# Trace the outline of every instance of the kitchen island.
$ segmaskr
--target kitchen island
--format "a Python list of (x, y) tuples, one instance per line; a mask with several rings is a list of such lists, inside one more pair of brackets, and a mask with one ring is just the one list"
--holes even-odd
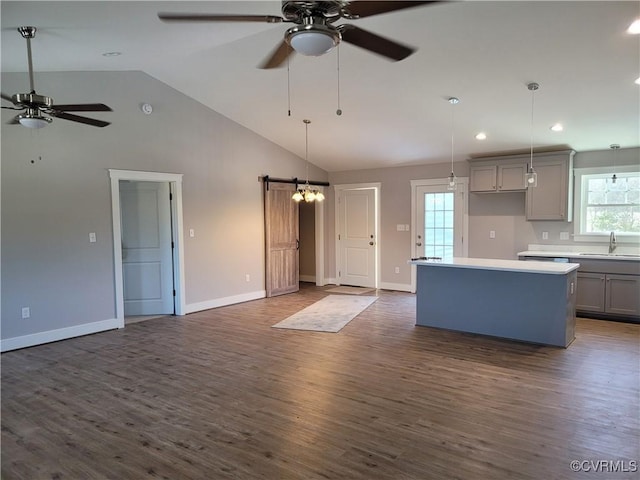
[(487, 335), (540, 344), (567, 347), (575, 339), (575, 306), (576, 276), (579, 263), (527, 262), (507, 260), (455, 257), (443, 260), (410, 260), (410, 264), (416, 265), (417, 271), (416, 298), (417, 302), (416, 325)]

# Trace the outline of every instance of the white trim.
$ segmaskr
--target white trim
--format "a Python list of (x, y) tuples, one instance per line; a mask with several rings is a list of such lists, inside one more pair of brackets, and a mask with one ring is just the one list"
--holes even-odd
[(337, 278), (332, 282), (327, 282), (340, 285), (338, 273), (341, 269), (340, 241), (338, 239), (340, 213), (339, 210), (339, 200), (343, 191), (348, 190), (357, 190), (374, 189), (374, 198), (375, 244), (375, 269), (374, 288), (378, 288), (380, 280), (380, 247), (381, 243), (380, 236), (380, 206), (381, 186), (381, 182), (370, 182), (372, 183), (350, 184), (346, 184), (334, 185), (334, 228), (336, 233), (335, 238), (335, 270)]
[(162, 182), (169, 182), (173, 196), (172, 207), (173, 228), (172, 237), (174, 244), (173, 258), (174, 264), (174, 284), (176, 292), (175, 301), (175, 315), (185, 315), (185, 287), (184, 262), (182, 184), (183, 174), (119, 170), (115, 169), (108, 169), (111, 181), (112, 211), (114, 254), (114, 266), (116, 309), (116, 317), (120, 323), (118, 328), (124, 328), (124, 303), (122, 265), (121, 226), (119, 180)]
[(252, 292), (226, 297), (185, 305), (185, 311), (187, 314), (196, 312), (225, 306), (249, 301), (264, 298), (266, 297), (266, 290), (261, 290)]
[(299, 277), (299, 281), (304, 282), (314, 283), (314, 284), (318, 285), (317, 280), (317, 276), (313, 275), (300, 275)]
[(379, 289), (388, 290), (400, 291), (413, 293), (412, 290), (412, 286), (409, 284), (392, 283), (386, 282), (381, 282), (379, 288), (378, 286)]
[(119, 318), (110, 319), (68, 327), (15, 337), (4, 339), (0, 341), (0, 351), (4, 352), (67, 339), (80, 336), (121, 328)]
[[(609, 233), (591, 234), (580, 234), (581, 227), (585, 219), (585, 215), (582, 202), (582, 180), (584, 175), (590, 175), (608, 173), (613, 173), (613, 167), (592, 167), (588, 168), (574, 168), (574, 220), (573, 224), (574, 228), (573, 236), (573, 240), (577, 242), (594, 243), (609, 243)], [(640, 241), (640, 235), (628, 235), (616, 233), (616, 240), (618, 244), (638, 244)], [(638, 166), (627, 166), (623, 165), (615, 168), (615, 173), (639, 173)]]
[[(417, 223), (417, 188), (424, 186), (448, 186), (449, 182), (449, 178), (440, 178), (436, 179), (426, 179), (410, 180), (411, 190), (411, 257), (414, 258), (417, 256), (415, 243)], [(462, 234), (463, 238), (462, 249), (462, 257), (468, 257), (469, 233), (469, 215), (468, 211), (469, 203), (469, 177), (456, 177), (458, 188), (456, 191), (460, 191), (464, 194), (463, 207)], [(414, 264), (411, 267), (411, 285), (410, 289), (411, 293), (416, 293), (416, 268)]]
[(324, 233), (325, 213), (324, 202), (315, 202), (315, 270), (316, 274), (314, 279), (308, 281), (315, 282), (316, 286), (324, 286), (325, 284), (324, 274), (325, 274), (324, 268), (325, 264), (324, 253), (325, 250), (324, 245), (325, 238)]

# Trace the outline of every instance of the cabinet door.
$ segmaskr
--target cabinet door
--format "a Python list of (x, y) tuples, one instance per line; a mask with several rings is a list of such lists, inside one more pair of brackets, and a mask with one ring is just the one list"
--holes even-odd
[(470, 166), (470, 179), (469, 190), (472, 192), (491, 192), (496, 191), (496, 177), (497, 167), (494, 165), (490, 165), (486, 166)]
[(569, 188), (568, 179), (568, 171), (567, 162), (563, 160), (550, 160), (548, 161), (538, 162), (534, 163), (534, 168), (537, 173), (537, 187), (527, 188), (527, 220), (558, 220), (571, 221), (568, 217), (568, 192)]
[(605, 312), (605, 275), (594, 273), (578, 273), (577, 278), (576, 310), (588, 312)]
[(606, 275), (606, 312), (614, 314), (640, 316), (640, 296), (638, 293), (640, 290), (640, 277), (633, 275), (611, 275)]
[(519, 163), (521, 164), (498, 165), (497, 180), (498, 178), (497, 189), (500, 191), (522, 191), (526, 190), (526, 180), (525, 178), (527, 165), (524, 163)]

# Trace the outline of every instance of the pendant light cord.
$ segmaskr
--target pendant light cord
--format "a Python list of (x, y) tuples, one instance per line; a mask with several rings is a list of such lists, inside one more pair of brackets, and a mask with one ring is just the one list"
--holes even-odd
[(531, 107), (530, 130), (530, 171), (533, 171), (533, 141), (534, 119), (534, 102), (535, 92), (539, 87), (538, 83), (533, 82), (533, 83), (528, 84), (528, 89), (532, 92), (531, 99)]

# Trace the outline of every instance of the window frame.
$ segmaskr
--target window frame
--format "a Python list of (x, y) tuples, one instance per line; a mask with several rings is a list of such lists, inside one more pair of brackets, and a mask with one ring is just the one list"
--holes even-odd
[[(579, 242), (608, 242), (610, 232), (582, 234), (582, 227), (586, 220), (586, 194), (583, 199), (583, 181), (585, 176), (591, 175), (614, 174), (612, 167), (593, 167), (589, 168), (574, 168), (574, 241)], [(636, 244), (640, 241), (640, 235), (636, 234), (628, 234), (616, 232), (617, 243)], [(635, 166), (619, 166), (615, 168), (615, 174), (628, 173), (633, 173), (640, 174), (640, 170)]]

